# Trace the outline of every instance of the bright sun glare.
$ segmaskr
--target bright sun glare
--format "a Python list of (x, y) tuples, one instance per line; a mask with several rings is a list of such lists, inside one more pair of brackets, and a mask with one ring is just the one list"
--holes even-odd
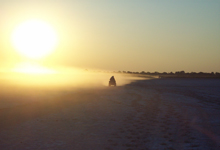
[(56, 33), (54, 29), (48, 24), (45, 22), (39, 20), (33, 19), (22, 23), (16, 27), (12, 34), (12, 42), (14, 47), (22, 54), (29, 58), (40, 58), (45, 56), (49, 54), (53, 51), (56, 46), (58, 42), (58, 38)]

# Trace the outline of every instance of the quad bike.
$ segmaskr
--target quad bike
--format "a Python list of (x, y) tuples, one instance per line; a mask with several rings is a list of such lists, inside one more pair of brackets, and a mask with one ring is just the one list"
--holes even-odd
[(109, 86), (114, 85), (112, 86), (116, 86), (116, 81), (114, 80), (110, 80), (109, 82)]

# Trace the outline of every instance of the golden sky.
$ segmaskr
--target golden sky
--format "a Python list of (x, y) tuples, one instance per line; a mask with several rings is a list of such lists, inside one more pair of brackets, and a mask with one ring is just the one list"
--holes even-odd
[[(148, 0), (144, 1), (138, 0), (133, 1), (121, 0), (108, 0), (104, 1), (100, 0), (83, 0), (79, 1), (63, 0), (32, 1), (24, 0), (0, 0), (0, 56), (2, 68), (24, 61), (38, 62), (45, 65), (52, 66), (59, 66), (74, 67), (86, 69), (93, 69), (123, 71), (157, 71), (161, 72), (166, 71), (166, 72), (184, 70), (187, 72), (195, 71), (212, 72), (220, 72), (220, 10), (220, 1), (216, 0), (211, 1), (197, 0), (193, 1), (187, 0), (174, 1), (174, 0), (165, 1), (161, 0), (156, 1)], [(11, 36), (15, 28), (20, 24), (31, 19), (37, 19), (49, 23), (57, 33), (59, 40), (53, 52), (40, 59), (34, 60), (27, 58), (17, 51), (15, 49), (11, 43)]]

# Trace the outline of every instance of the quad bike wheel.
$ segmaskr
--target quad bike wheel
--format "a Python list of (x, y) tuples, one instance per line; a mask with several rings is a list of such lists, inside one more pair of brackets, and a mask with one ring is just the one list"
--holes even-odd
[(109, 81), (109, 86), (116, 86), (116, 82), (113, 82)]

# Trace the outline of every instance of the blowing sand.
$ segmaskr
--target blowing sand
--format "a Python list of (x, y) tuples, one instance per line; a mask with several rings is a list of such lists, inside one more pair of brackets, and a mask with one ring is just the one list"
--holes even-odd
[(1, 95), (1, 101), (7, 100), (8, 104), (1, 105), (0, 116), (0, 149), (25, 149), (36, 150), (49, 149), (54, 150), (59, 149), (94, 150), (98, 149), (109, 150), (118, 149), (122, 150), (143, 149), (155, 150), (162, 149), (175, 149), (179, 150), (184, 149), (220, 149), (220, 79), (154, 79), (134, 82), (128, 85), (115, 87), (98, 87), (83, 89), (78, 89), (38, 91), (27, 94)]

